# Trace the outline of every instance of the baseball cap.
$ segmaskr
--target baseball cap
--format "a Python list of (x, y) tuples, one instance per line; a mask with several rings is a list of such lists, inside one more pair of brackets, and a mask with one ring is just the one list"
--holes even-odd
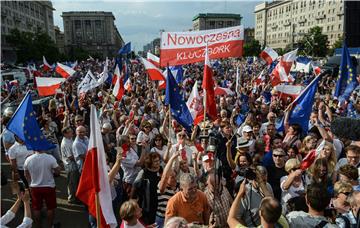
[(251, 132), (253, 131), (251, 127), (252, 126), (246, 125), (245, 125), (242, 130), (242, 132), (248, 132), (246, 133)]

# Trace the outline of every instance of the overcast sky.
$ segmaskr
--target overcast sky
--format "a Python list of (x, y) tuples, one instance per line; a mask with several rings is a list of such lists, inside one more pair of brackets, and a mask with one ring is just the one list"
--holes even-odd
[(195, 15), (199, 13), (233, 13), (240, 14), (243, 18), (241, 22), (245, 27), (254, 27), (254, 6), (262, 2), (256, 1), (134, 1), (128, 2), (117, 0), (87, 1), (83, 0), (79, 1), (59, 0), (53, 0), (52, 2), (55, 9), (54, 14), (54, 24), (60, 27), (63, 32), (63, 21), (61, 16), (62, 12), (73, 11), (105, 11), (112, 12), (115, 17), (115, 24), (119, 31), (125, 42), (132, 41), (132, 49), (136, 51), (142, 50), (144, 45), (150, 42), (155, 38), (159, 37), (159, 30), (164, 29), (167, 31), (182, 31), (192, 28), (192, 20)]

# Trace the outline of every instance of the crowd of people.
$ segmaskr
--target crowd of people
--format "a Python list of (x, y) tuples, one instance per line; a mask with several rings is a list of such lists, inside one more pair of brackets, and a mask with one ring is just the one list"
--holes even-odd
[[(149, 79), (142, 63), (130, 64), (130, 75), (131, 87), (119, 102), (112, 94), (112, 84), (106, 82), (85, 94), (78, 94), (77, 86), (88, 70), (100, 75), (104, 62), (92, 59), (78, 63), (76, 74), (65, 81), (58, 92), (37, 113), (38, 122), (43, 134), (48, 141), (56, 145), (54, 149), (47, 151), (29, 151), (23, 141), (5, 128), (15, 110), (5, 110), (2, 116), (2, 148), (11, 166), (13, 182), (23, 182), (25, 192), (17, 191), (18, 198), (13, 207), (1, 219), (1, 226), (5, 225), (17, 210), (22, 200), (26, 212), (22, 227), (31, 227), (33, 218), (35, 227), (41, 224), (41, 211), (45, 201), (48, 227), (53, 227), (56, 204), (55, 179), (63, 170), (66, 174), (69, 204), (82, 204), (75, 195), (88, 149), (90, 130), (90, 103), (97, 107), (108, 168), (114, 213), (121, 227), (233, 227), (357, 227), (359, 223), (360, 196), (359, 192), (360, 142), (337, 137), (330, 128), (330, 123), (339, 116), (360, 118), (360, 88), (355, 89), (346, 103), (340, 106), (333, 94), (337, 78), (325, 73), (320, 80), (309, 122), (308, 131), (304, 131), (299, 124), (286, 122), (292, 103), (292, 98), (283, 98), (279, 92), (273, 91), (268, 73), (263, 83), (255, 84), (255, 79), (266, 66), (259, 59), (252, 63), (244, 59), (226, 59), (218, 61), (213, 66), (215, 85), (228, 88), (235, 93), (216, 96), (218, 118), (214, 121), (208, 118), (192, 128), (191, 132), (185, 130), (170, 114), (169, 107), (164, 104), (165, 90), (158, 90), (158, 83)], [(184, 76), (179, 84), (187, 100), (195, 82), (202, 94), (203, 63), (184, 65)], [(1, 94), (2, 103), (21, 100), (29, 89), (36, 98), (36, 87), (28, 82), (23, 88), (19, 87), (8, 90), (2, 87)], [(308, 85), (315, 76), (311, 73), (296, 72), (294, 84)], [(315, 149), (316, 157), (310, 166), (303, 168), (303, 159)], [(96, 218), (90, 215), (83, 227), (96, 227)], [(236, 68), (240, 68), (240, 84), (236, 90)], [(115, 60), (109, 63), (109, 69), (115, 69)], [(285, 119), (283, 129), (279, 128), (279, 121)], [(31, 198), (32, 214), (29, 208), (29, 191)], [(43, 73), (49, 76), (57, 76), (55, 72)]]

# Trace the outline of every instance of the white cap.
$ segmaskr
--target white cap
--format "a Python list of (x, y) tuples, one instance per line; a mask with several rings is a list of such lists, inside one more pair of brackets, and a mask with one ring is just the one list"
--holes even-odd
[(253, 131), (251, 127), (252, 126), (246, 125), (245, 125), (242, 130), (242, 132), (248, 132), (246, 133), (251, 132)]

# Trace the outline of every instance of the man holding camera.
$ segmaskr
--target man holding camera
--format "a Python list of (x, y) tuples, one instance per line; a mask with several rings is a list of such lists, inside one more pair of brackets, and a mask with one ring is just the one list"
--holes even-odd
[[(269, 196), (273, 197), (272, 189), (269, 183), (265, 182), (264, 174), (255, 168), (250, 168), (256, 175), (248, 175), (248, 177), (255, 177), (253, 180), (247, 179), (244, 180), (237, 196), (237, 200), (239, 200), (238, 197), (240, 197), (240, 204), (236, 216), (238, 221), (243, 225), (249, 227), (257, 227), (260, 223), (259, 210), (259, 206), (263, 198)], [(236, 198), (234, 202), (235, 204)]]

